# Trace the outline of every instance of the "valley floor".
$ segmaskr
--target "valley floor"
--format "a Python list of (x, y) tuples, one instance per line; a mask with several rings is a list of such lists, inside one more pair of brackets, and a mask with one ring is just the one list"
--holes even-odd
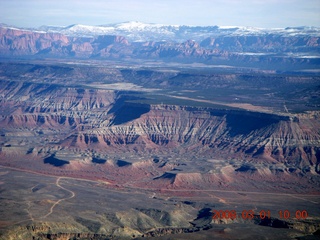
[[(214, 190), (189, 190), (151, 189), (135, 188), (126, 186), (120, 189), (100, 181), (95, 181), (65, 177), (48, 176), (1, 167), (0, 172), (1, 206), (0, 204), (1, 218), (0, 239), (44, 239), (50, 234), (51, 239), (66, 239), (81, 235), (85, 239), (127, 239), (156, 236), (160, 239), (166, 239), (174, 233), (174, 239), (182, 239), (186, 237), (194, 239), (209, 239), (213, 237), (248, 239), (253, 236), (264, 236), (268, 239), (294, 239), (315, 233), (320, 226), (319, 209), (320, 195), (292, 194)], [(214, 216), (216, 211), (225, 212), (234, 210), (238, 216), (234, 219)], [(296, 218), (301, 211), (306, 211), (308, 215), (304, 220)], [(270, 221), (262, 221), (263, 213), (270, 211)], [(283, 212), (290, 213), (290, 216), (284, 216)]]

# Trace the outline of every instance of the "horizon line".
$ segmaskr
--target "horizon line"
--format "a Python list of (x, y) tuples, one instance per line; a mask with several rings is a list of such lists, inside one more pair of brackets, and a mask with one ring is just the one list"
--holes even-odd
[(3, 27), (8, 27), (24, 29), (35, 29), (43, 27), (57, 27), (66, 28), (78, 25), (94, 27), (105, 27), (124, 24), (133, 23), (143, 24), (148, 25), (157, 25), (160, 27), (170, 27), (168, 26), (177, 27), (185, 26), (190, 27), (211, 27), (228, 28), (232, 29), (233, 28), (244, 28), (265, 29), (277, 29), (298, 28), (319, 28), (320, 30), (320, 26), (306, 25), (287, 26), (285, 27), (258, 27), (250, 25), (218, 25), (214, 24), (210, 25), (210, 24), (206, 25), (202, 25), (180, 24), (168, 24), (149, 22), (145, 22), (134, 20), (132, 21), (126, 21), (120, 22), (106, 23), (95, 25), (88, 24), (82, 23), (75, 23), (64, 25), (53, 25), (49, 24), (49, 25), (44, 24), (39, 26), (27, 27), (19, 26), (12, 24), (8, 24), (4, 22), (0, 22), (0, 26)]

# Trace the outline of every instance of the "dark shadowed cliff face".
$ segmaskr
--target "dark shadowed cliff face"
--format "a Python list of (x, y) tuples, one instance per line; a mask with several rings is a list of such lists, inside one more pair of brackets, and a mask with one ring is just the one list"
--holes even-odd
[(207, 71), (203, 73), (198, 70), (161, 70), (150, 68), (129, 69), (103, 65), (59, 64), (46, 63), (38, 64), (12, 62), (0, 65), (2, 77), (0, 92), (0, 165), (57, 176), (69, 176), (83, 179), (107, 181), (123, 187), (132, 186), (137, 188), (210, 189), (221, 189), (231, 191), (262, 191), (314, 193), (319, 191), (320, 153), (320, 127), (318, 107), (318, 77), (311, 75), (306, 76), (296, 75), (253, 73), (220, 73)]
[[(301, 115), (301, 119), (294, 121), (288, 117), (241, 111), (219, 111), (211, 110), (211, 116), (208, 111), (199, 109), (191, 112), (181, 107), (169, 106), (151, 106), (151, 110), (138, 118), (119, 125), (115, 123), (106, 128), (100, 129), (89, 133), (80, 132), (67, 141), (75, 147), (86, 146), (90, 148), (100, 149), (117, 147), (121, 152), (122, 146), (128, 149), (135, 149), (140, 151), (165, 152), (176, 152), (186, 153), (190, 151), (196, 153), (214, 153), (224, 155), (271, 159), (281, 162), (291, 162), (295, 167), (312, 164), (314, 172), (320, 161), (319, 156), (320, 150), (319, 145), (319, 130), (311, 130), (320, 128), (317, 117), (307, 119)], [(134, 107), (127, 106), (126, 111), (137, 111)], [(117, 119), (117, 114), (124, 114), (120, 112), (115, 114)]]
[(125, 151), (162, 153), (170, 154), (172, 152), (185, 154), (191, 150), (191, 153), (216, 154), (230, 157), (235, 156), (242, 158), (268, 159), (273, 161), (290, 163), (294, 168), (301, 168), (310, 167), (310, 171), (319, 172), (319, 131), (320, 127), (318, 113), (308, 114), (297, 114), (293, 116), (232, 109), (221, 109), (194, 107), (187, 107), (168, 105), (152, 105), (133, 102), (140, 98), (127, 96), (122, 92), (98, 89), (87, 89), (79, 87), (65, 87), (58, 84), (43, 84), (26, 82), (2, 81), (1, 98), (1, 114), (0, 123), (4, 131), (11, 131), (16, 128), (21, 129), (23, 135), (34, 137), (39, 133), (39, 139), (34, 141), (46, 141), (47, 146), (65, 146), (79, 150), (92, 149), (96, 151), (119, 153)]
[[(2, 76), (0, 93), (1, 98), (0, 113), (0, 122), (3, 129), (19, 127), (28, 133), (42, 132), (41, 136), (50, 146), (50, 141), (72, 147), (100, 149), (117, 146), (119, 152), (130, 144), (133, 149), (143, 152), (145, 148), (155, 152), (169, 152), (173, 150), (179, 152), (195, 149), (200, 152), (217, 152), (230, 155), (237, 154), (254, 158), (269, 156), (279, 161), (307, 162), (315, 168), (318, 163), (319, 126), (317, 109), (319, 105), (318, 77), (312, 76), (308, 77), (278, 74), (239, 74), (190, 71), (160, 71), (152, 69), (134, 69), (106, 67), (69, 65), (9, 63), (2, 63), (0, 67)], [(290, 112), (299, 112), (300, 108), (307, 113), (299, 114), (290, 114)], [(213, 103), (223, 104), (211, 107)], [(197, 103), (199, 107), (191, 107)], [(207, 107), (200, 106), (205, 103)], [(58, 136), (53, 136), (55, 131)]]

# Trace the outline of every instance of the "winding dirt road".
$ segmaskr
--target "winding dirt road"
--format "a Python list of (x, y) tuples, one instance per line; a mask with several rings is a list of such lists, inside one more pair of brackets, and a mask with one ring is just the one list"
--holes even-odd
[(56, 184), (56, 186), (70, 193), (71, 195), (71, 196), (57, 200), (51, 207), (49, 213), (42, 217), (40, 218), (46, 218), (52, 214), (54, 209), (56, 205), (60, 204), (61, 202), (66, 200), (71, 199), (74, 197), (75, 197), (75, 193), (72, 191), (60, 185), (60, 183), (59, 183), (62, 177), (58, 177), (55, 184)]

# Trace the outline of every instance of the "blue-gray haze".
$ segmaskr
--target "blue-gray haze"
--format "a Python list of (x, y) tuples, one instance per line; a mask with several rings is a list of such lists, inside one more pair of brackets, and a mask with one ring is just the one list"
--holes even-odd
[(149, 23), (173, 24), (186, 25), (200, 25), (205, 26), (209, 25), (230, 26), (247, 26), (271, 28), (276, 27), (299, 26), (320, 26), (320, 0), (191, 0), (100, 0), (0, 0), (0, 22), (21, 27), (37, 27), (43, 25), (53, 25), (66, 26), (72, 24), (76, 24), (97, 25), (130, 21), (139, 21)]

